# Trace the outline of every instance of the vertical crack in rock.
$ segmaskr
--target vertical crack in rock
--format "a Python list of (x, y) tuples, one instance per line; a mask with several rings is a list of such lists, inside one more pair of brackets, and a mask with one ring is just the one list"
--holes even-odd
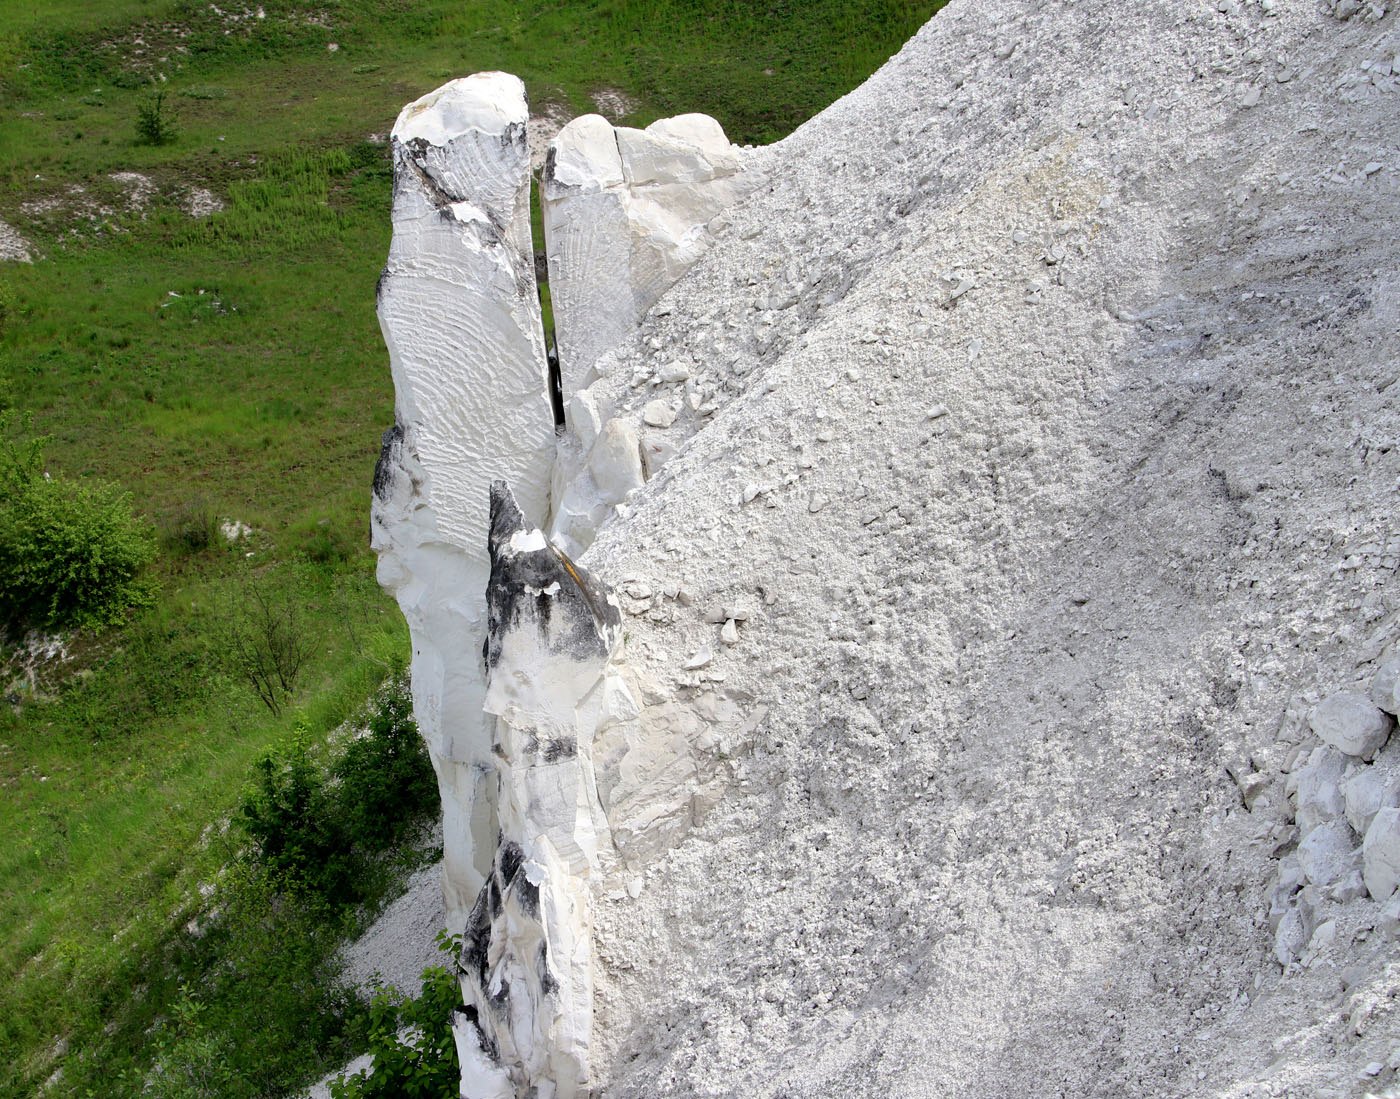
[(600, 115), (584, 115), (566, 124), (551, 144), (543, 171), (541, 198), (551, 294), (565, 401), (588, 384), (593, 363), (630, 333), (647, 310), (702, 255), (710, 240), (706, 223), (759, 184), (755, 174), (743, 172), (743, 150), (729, 143), (718, 121), (703, 114), (688, 114), (656, 121), (644, 130), (613, 126)]
[(438, 775), (444, 814), (444, 889), (449, 927), (460, 930), (489, 871), (497, 834), (494, 756), (483, 712), (487, 685), (478, 655), (486, 635), (488, 487), (497, 477), (511, 480), (523, 513), (536, 523), (546, 520), (555, 428), (531, 247), (526, 99), (523, 83), (505, 73), (484, 73), (451, 82), (403, 108), (391, 134), (394, 172), (393, 237), (378, 291), (378, 315), (390, 357), (396, 395), (396, 424), (386, 435), (374, 483), (371, 542), (379, 554), (378, 579), (397, 599), (411, 629), (414, 712)]
[(492, 749), (499, 831), (489, 873), (468, 919), (459, 966), (465, 1010), (453, 1016), (454, 1034), (463, 1068), (461, 1094), (468, 1099), (570, 1098), (586, 1094), (590, 1085), (590, 1037), (593, 1009), (591, 882), (601, 847), (610, 847), (606, 822), (597, 798), (592, 753), (596, 733), (637, 712), (611, 661), (622, 643), (621, 614), (617, 600), (605, 586), (554, 548), (522, 513), (505, 482), (491, 486), (489, 627), (482, 655), (487, 677), (486, 711), (493, 721)]

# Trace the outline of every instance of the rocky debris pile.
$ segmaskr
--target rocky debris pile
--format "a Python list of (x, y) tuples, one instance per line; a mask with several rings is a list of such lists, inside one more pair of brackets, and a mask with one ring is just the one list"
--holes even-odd
[[(1372, 926), (1390, 937), (1400, 935), (1400, 758), (1400, 738), (1392, 737), (1399, 700), (1396, 694), (1400, 649), (1390, 651), (1372, 676), (1369, 692), (1339, 691), (1322, 700), (1308, 713), (1307, 724), (1315, 738), (1314, 746), (1300, 745), (1295, 751), (1296, 769), (1289, 771), (1285, 788), (1297, 827), (1284, 846), (1297, 848), (1281, 857), (1270, 897), (1269, 916), (1275, 931), (1274, 956), (1283, 967), (1315, 957), (1337, 938), (1336, 906), (1361, 901)], [(1242, 788), (1247, 802), (1251, 800), (1251, 787)]]

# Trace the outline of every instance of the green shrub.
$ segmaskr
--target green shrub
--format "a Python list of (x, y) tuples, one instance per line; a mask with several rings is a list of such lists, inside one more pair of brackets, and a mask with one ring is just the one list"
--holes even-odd
[(328, 791), (325, 774), (309, 756), (309, 729), (299, 721), (289, 743), (257, 760), (254, 789), (242, 799), (239, 820), (254, 847), (256, 862), (287, 890), (317, 894), (337, 902), (352, 902), (355, 898), (354, 859), (342, 816)]
[(168, 144), (174, 141), (176, 132), (173, 106), (167, 104), (168, 94), (165, 88), (157, 85), (137, 105), (136, 129), (138, 143), (156, 146)]
[(402, 842), (419, 822), (436, 808), (438, 795), (434, 773), (412, 717), (412, 701), (404, 682), (393, 684), (381, 698), (369, 722), (367, 735), (353, 739), (332, 769), (339, 785), (341, 809), (347, 834), (358, 845), (370, 851), (381, 851)]
[[(373, 1072), (369, 1075), (343, 1075), (331, 1084), (332, 1099), (456, 1099), (460, 1083), (460, 1067), (450, 1025), (450, 1013), (462, 1003), (457, 980), (447, 968), (433, 967), (423, 971), (420, 996), (408, 1000), (392, 987), (377, 990), (370, 1005), (370, 1052), (373, 1056)], [(445, 950), (454, 947), (452, 940), (440, 941)]]
[(130, 495), (113, 485), (98, 481), (79, 482), (50, 477), (42, 471), (44, 438), (20, 444), (11, 435), (12, 418), (0, 415), (0, 614), (11, 628), (62, 628), (104, 625), (118, 620), (129, 606), (149, 603), (152, 590), (138, 575), (154, 556), (156, 541), (148, 525), (133, 515)]
[(188, 985), (182, 985), (170, 1018), (156, 1035), (154, 1065), (145, 1082), (144, 1094), (152, 1099), (224, 1099), (238, 1079), (230, 1058), (231, 1035), (210, 1031), (201, 1018), (206, 1012), (205, 1006), (193, 996)]
[(253, 845), (253, 859), (285, 889), (296, 894), (316, 896), (339, 906), (377, 900), (389, 876), (380, 856), (419, 828), (438, 803), (432, 766), (411, 717), (411, 702), (404, 684), (389, 688), (377, 702), (365, 734), (352, 740), (328, 766), (321, 766), (311, 756), (309, 729), (300, 721), (290, 741), (257, 761), (255, 784), (242, 800), (238, 819)]

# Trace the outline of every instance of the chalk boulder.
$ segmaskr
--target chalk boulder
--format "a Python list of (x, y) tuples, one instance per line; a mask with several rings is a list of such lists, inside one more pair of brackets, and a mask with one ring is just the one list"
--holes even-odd
[(1394, 775), (1377, 765), (1362, 770), (1350, 778), (1344, 785), (1346, 817), (1352, 828), (1359, 834), (1364, 836), (1376, 814), (1382, 809), (1400, 807), (1400, 775)]
[(1317, 827), (1336, 818), (1344, 812), (1345, 804), (1342, 783), (1347, 758), (1335, 748), (1323, 746), (1314, 750), (1307, 764), (1298, 775), (1296, 796), (1297, 802), (1296, 818), (1300, 831), (1305, 835)]
[(1394, 722), (1368, 698), (1358, 692), (1342, 691), (1330, 696), (1313, 709), (1309, 716), (1310, 726), (1315, 734), (1326, 743), (1351, 756), (1367, 759), (1373, 758), (1389, 737)]
[(1376, 814), (1367, 831), (1363, 845), (1363, 870), (1366, 887), (1373, 899), (1382, 902), (1387, 901), (1400, 885), (1400, 808), (1386, 808)]
[(1393, 715), (1397, 714), (1397, 700), (1396, 696), (1397, 684), (1400, 684), (1400, 649), (1391, 652), (1381, 663), (1372, 679), (1369, 695), (1372, 702), (1382, 710)]
[(1337, 819), (1321, 825), (1309, 832), (1299, 844), (1297, 851), (1298, 864), (1308, 882), (1317, 885), (1331, 885), (1356, 868), (1356, 850), (1353, 833), (1345, 820)]

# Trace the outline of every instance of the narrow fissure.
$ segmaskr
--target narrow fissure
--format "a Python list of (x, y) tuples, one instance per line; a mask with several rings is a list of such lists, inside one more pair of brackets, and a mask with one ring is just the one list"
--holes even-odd
[[(541, 184), (536, 174), (532, 172), (530, 181), (531, 231), (534, 270), (546, 351), (549, 392), (556, 433), (562, 433), (566, 426), (560, 361), (555, 331), (548, 275), (547, 250), (543, 226)], [(537, 241), (545, 247), (533, 247)]]

